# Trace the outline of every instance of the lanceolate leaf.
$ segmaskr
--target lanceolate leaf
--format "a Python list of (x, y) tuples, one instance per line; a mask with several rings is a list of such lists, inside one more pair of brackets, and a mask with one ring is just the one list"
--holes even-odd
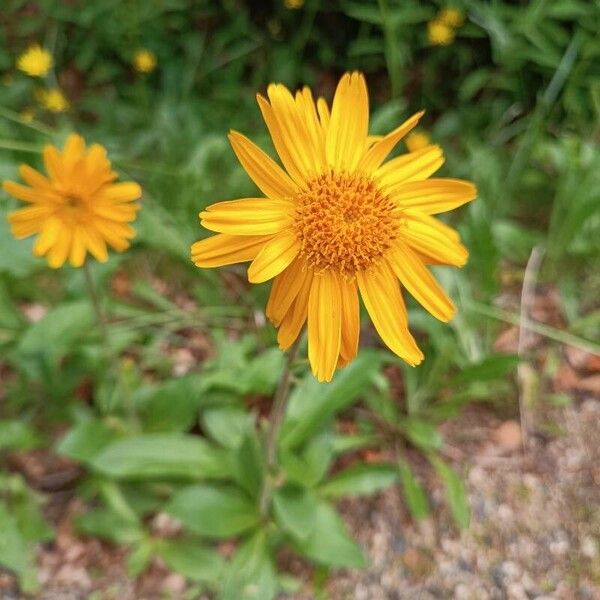
[(394, 483), (398, 477), (398, 473), (396, 467), (390, 464), (358, 464), (338, 473), (321, 486), (319, 490), (322, 495), (335, 498), (346, 496), (353, 496), (371, 494), (388, 487)]
[(229, 486), (197, 485), (184, 488), (177, 492), (166, 506), (164, 510), (179, 519), (191, 532), (213, 538), (224, 538), (234, 536), (244, 532), (256, 526), (260, 520), (256, 504), (251, 501), (237, 488)]
[(444, 462), (438, 457), (430, 454), (429, 459), (443, 482), (445, 487), (447, 499), (451, 510), (452, 515), (457, 525), (461, 528), (468, 528), (470, 520), (470, 510), (466, 491), (463, 483), (453, 470)]
[(423, 519), (429, 515), (429, 505), (425, 491), (414, 475), (409, 464), (404, 461), (399, 461), (399, 472), (404, 495), (408, 509), (414, 519)]

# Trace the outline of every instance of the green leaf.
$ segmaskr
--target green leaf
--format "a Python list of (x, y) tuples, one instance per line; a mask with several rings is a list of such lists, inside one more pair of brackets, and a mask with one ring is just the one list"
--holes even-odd
[(265, 471), (264, 456), (262, 450), (256, 431), (252, 429), (248, 431), (234, 456), (234, 477), (236, 482), (253, 498), (258, 498), (264, 481)]
[(404, 432), (407, 437), (413, 444), (426, 451), (435, 450), (439, 449), (443, 443), (443, 439), (441, 435), (433, 424), (429, 422), (417, 419), (410, 418), (402, 421), (401, 425)]
[(76, 424), (60, 441), (57, 447), (57, 452), (74, 459), (85, 463), (89, 463), (93, 457), (109, 444), (119, 437), (119, 433), (108, 426), (105, 422), (98, 419), (90, 419)]
[(161, 539), (157, 548), (159, 555), (169, 568), (180, 573), (191, 581), (212, 584), (217, 584), (223, 576), (225, 569), (225, 561), (217, 552), (199, 541), (189, 538)]
[(425, 491), (414, 475), (413, 471), (408, 463), (404, 461), (399, 461), (399, 472), (405, 500), (412, 517), (417, 520), (425, 518), (429, 515), (429, 505)]
[(224, 538), (234, 536), (244, 532), (256, 526), (260, 520), (256, 505), (250, 501), (239, 489), (232, 487), (205, 485), (197, 485), (184, 488), (175, 493), (171, 500), (165, 507), (165, 511), (182, 521), (191, 532), (211, 538)]
[(33, 448), (39, 444), (39, 437), (34, 430), (30, 428), (28, 424), (22, 421), (14, 420), (0, 420), (0, 450), (20, 450)]
[(303, 488), (290, 486), (285, 486), (284, 488), (277, 490), (273, 497), (273, 507), (275, 518), (284, 531), (286, 531), (299, 540), (306, 540), (313, 530), (315, 523), (315, 517), (317, 506), (317, 500), (311, 492)]
[(318, 563), (329, 566), (337, 567), (360, 568), (367, 565), (360, 549), (349, 537), (343, 522), (334, 509), (328, 504), (324, 502), (319, 502), (315, 510), (313, 531), (305, 541), (298, 541), (294, 544), (298, 551)]
[(95, 320), (93, 309), (89, 303), (85, 301), (64, 303), (52, 309), (40, 320), (32, 324), (23, 335), (18, 346), (18, 352), (23, 355), (30, 355), (41, 354), (47, 357), (48, 361), (53, 364), (57, 363), (61, 357), (68, 353), (76, 342), (90, 334), (90, 329), (94, 326)]
[(457, 525), (463, 529), (469, 527), (470, 517), (470, 510), (466, 491), (463, 483), (453, 470), (444, 462), (438, 457), (431, 454), (428, 458), (442, 480), (445, 487), (447, 499), (451, 510), (452, 515)]
[(319, 488), (320, 493), (326, 497), (337, 498), (345, 496), (355, 496), (372, 494), (390, 486), (396, 481), (398, 476), (397, 470), (392, 464), (359, 464), (350, 467), (338, 473), (331, 478)]
[(377, 372), (382, 360), (380, 353), (364, 351), (346, 368), (338, 372), (331, 383), (319, 384), (311, 374), (307, 376), (291, 395), (282, 433), (282, 446), (288, 448), (295, 447), (303, 442), (329, 422), (335, 414), (351, 405), (365, 390), (371, 382), (373, 377)]
[(225, 571), (226, 575), (222, 590), (218, 600), (273, 600), (277, 592), (278, 583), (274, 563), (269, 551), (265, 530), (259, 530), (240, 545), (231, 561), (226, 567)]
[(0, 210), (0, 273), (6, 272), (18, 277), (24, 277), (37, 267), (41, 267), (43, 263), (40, 259), (33, 256), (31, 251), (32, 247), (32, 241), (16, 240), (10, 231), (9, 225), (7, 221), (7, 211)]
[(156, 384), (140, 386), (133, 394), (131, 401), (135, 404), (136, 410), (142, 422), (144, 431), (148, 432), (187, 431), (196, 423), (198, 409), (209, 401), (204, 391), (202, 378), (196, 374), (180, 377)]
[(136, 577), (146, 570), (150, 563), (155, 549), (155, 542), (151, 539), (145, 538), (135, 544), (127, 558), (127, 572), (130, 577)]
[(17, 522), (4, 503), (0, 500), (0, 566), (8, 569), (17, 575), (21, 586), (26, 593), (32, 593), (36, 591), (38, 586), (33, 561), (33, 553), (19, 529)]
[(319, 483), (328, 471), (333, 455), (332, 439), (330, 433), (326, 431), (308, 440), (305, 446), (301, 451), (284, 449), (280, 453), (281, 464), (289, 480), (304, 487), (313, 487)]
[(144, 537), (144, 532), (136, 523), (128, 519), (123, 518), (112, 510), (104, 509), (96, 509), (79, 516), (75, 520), (78, 531), (91, 536), (103, 538), (118, 544), (130, 544), (138, 542)]
[(246, 434), (250, 429), (252, 425), (252, 416), (242, 408), (234, 406), (225, 406), (207, 409), (203, 412), (202, 419), (203, 426), (206, 431), (214, 441), (225, 447), (235, 449), (239, 447)]
[(231, 460), (226, 452), (197, 437), (180, 434), (148, 434), (113, 442), (91, 460), (93, 468), (105, 475), (118, 479), (177, 478), (193, 479), (208, 478), (225, 478), (231, 473)]
[(460, 386), (466, 383), (485, 381), (492, 381), (497, 379), (504, 378), (516, 369), (520, 361), (519, 355), (501, 354), (492, 354), (478, 362), (464, 367), (452, 380), (452, 385), (456, 386)]

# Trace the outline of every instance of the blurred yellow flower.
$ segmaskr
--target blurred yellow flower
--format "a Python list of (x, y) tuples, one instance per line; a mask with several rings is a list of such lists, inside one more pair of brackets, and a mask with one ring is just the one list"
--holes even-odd
[(445, 23), (437, 19), (428, 22), (427, 27), (427, 32), (429, 43), (432, 45), (446, 46), (452, 43), (455, 37), (455, 33), (454, 29)]
[(49, 51), (48, 51), (37, 44), (31, 46), (17, 58), (17, 68), (28, 75), (36, 77), (41, 77), (46, 75), (53, 65), (53, 58)]
[(20, 112), (20, 116), (23, 122), (27, 123), (31, 123), (33, 120), (35, 115), (35, 111), (31, 108), (29, 107), (25, 107), (27, 108), (23, 108)]
[(453, 28), (457, 28), (461, 26), (464, 22), (464, 16), (462, 12), (457, 8), (453, 7), (446, 7), (441, 9), (438, 13), (436, 18), (443, 23)]
[(128, 222), (134, 221), (140, 205), (133, 202), (141, 197), (141, 187), (135, 182), (114, 183), (118, 176), (112, 169), (104, 147), (93, 143), (86, 152), (85, 142), (80, 135), (70, 134), (62, 151), (51, 145), (44, 146), (43, 155), (47, 176), (24, 164), (19, 167), (20, 175), (29, 186), (5, 180), (2, 187), (7, 193), (30, 205), (10, 213), (8, 217), (13, 235), (18, 239), (38, 235), (32, 250), (35, 256), (46, 256), (49, 265), (53, 268), (59, 268), (68, 260), (75, 268), (83, 265), (87, 252), (103, 263), (108, 259), (107, 244), (119, 252), (128, 248), (130, 239), (136, 234)]
[(291, 9), (292, 10), (301, 8), (304, 4), (304, 0), (284, 0), (284, 5), (287, 9)]
[(149, 50), (145, 49), (139, 49), (135, 54), (133, 58), (133, 63), (135, 70), (141, 73), (148, 73), (152, 72), (155, 68), (157, 64), (157, 59), (155, 54)]
[(407, 148), (410, 152), (414, 152), (423, 148), (424, 148), (430, 144), (430, 139), (427, 133), (419, 131), (415, 131), (407, 136), (405, 143)]
[(70, 105), (68, 100), (60, 89), (56, 88), (52, 88), (50, 89), (41, 89), (36, 91), (36, 96), (40, 104), (49, 111), (57, 113), (63, 112), (69, 109)]
[(368, 137), (369, 101), (364, 75), (356, 72), (345, 74), (339, 82), (331, 109), (322, 97), (315, 102), (309, 87), (292, 94), (283, 84), (270, 84), (267, 90), (268, 99), (259, 94), (256, 98), (284, 170), (246, 136), (232, 130), (229, 136), (233, 149), (243, 167), (266, 197), (224, 201), (210, 206), (200, 213), (201, 225), (218, 234), (192, 244), (192, 260), (198, 267), (209, 268), (249, 261), (248, 278), (253, 284), (273, 280), (266, 315), (278, 329), (278, 343), (285, 351), (295, 342), (306, 322), (308, 330), (308, 356), (314, 375), (321, 381), (330, 381), (336, 369), (349, 363), (357, 355), (360, 326), (359, 293), (381, 338), (393, 352), (413, 366), (424, 358), (408, 328), (407, 314), (399, 282), (435, 317), (447, 322), (455, 312), (454, 304), (426, 267), (433, 264), (463, 266), (469, 255), (456, 232), (432, 215), (453, 209), (475, 198), (477, 189), (470, 181), (430, 178), (444, 162), (441, 147), (434, 145), (384, 162), (397, 143), (417, 125), (423, 113), (417, 113), (386, 136)]

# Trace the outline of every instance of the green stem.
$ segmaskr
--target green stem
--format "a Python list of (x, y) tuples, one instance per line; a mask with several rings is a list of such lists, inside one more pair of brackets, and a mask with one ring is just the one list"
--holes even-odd
[(279, 435), (283, 421), (288, 396), (291, 384), (291, 367), (296, 357), (302, 338), (300, 335), (288, 352), (286, 363), (275, 394), (269, 418), (269, 427), (267, 435), (266, 450), (266, 473), (260, 499), (260, 513), (263, 518), (267, 515), (272, 493), (273, 493), (277, 467), (277, 446)]
[(402, 91), (402, 85), (400, 67), (397, 59), (398, 55), (397, 50), (398, 44), (391, 17), (387, 0), (378, 0), (382, 22), (382, 26), (384, 37), (386, 65), (391, 85), (392, 98), (396, 98), (400, 96)]

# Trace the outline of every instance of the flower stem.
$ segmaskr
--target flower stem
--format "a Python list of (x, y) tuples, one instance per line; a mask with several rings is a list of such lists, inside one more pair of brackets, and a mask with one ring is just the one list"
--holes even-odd
[(280, 431), (283, 421), (287, 401), (291, 384), (291, 367), (295, 359), (302, 340), (302, 336), (300, 336), (288, 351), (286, 363), (283, 370), (273, 402), (269, 418), (269, 427), (267, 435), (266, 450), (266, 473), (260, 499), (260, 513), (263, 518), (267, 515), (270, 502), (274, 487), (274, 480), (276, 475), (277, 461), (277, 445)]

